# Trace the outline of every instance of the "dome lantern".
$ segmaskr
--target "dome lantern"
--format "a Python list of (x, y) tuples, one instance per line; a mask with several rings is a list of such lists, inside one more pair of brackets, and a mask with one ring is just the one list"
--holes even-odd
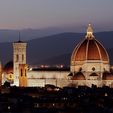
[(87, 30), (86, 39), (92, 40), (94, 38), (92, 25), (90, 24), (89, 23)]

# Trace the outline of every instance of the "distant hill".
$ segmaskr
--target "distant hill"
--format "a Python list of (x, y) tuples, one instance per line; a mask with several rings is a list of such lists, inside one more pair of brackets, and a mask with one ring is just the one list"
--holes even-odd
[(38, 38), (52, 35), (61, 33), (65, 31), (67, 31), (67, 30), (59, 28), (52, 27), (54, 28), (50, 27), (52, 28), (37, 29), (28, 29), (14, 30), (4, 29), (0, 29), (0, 42), (8, 42), (17, 41), (19, 37), (19, 33), (20, 31), (20, 35), (21, 39), (25, 41)]
[[(43, 64), (52, 64), (50, 65), (58, 64), (62, 64), (69, 65), (70, 61), (70, 57), (73, 50), (78, 42), (84, 38), (85, 34), (81, 33), (60, 33), (62, 34), (53, 35), (41, 38), (39, 38), (33, 39), (28, 41), (27, 54), (27, 60), (28, 64), (34, 65)], [(95, 37), (103, 44), (108, 51), (110, 56), (111, 62), (113, 65), (113, 32), (98, 32), (100, 33), (95, 33)], [(11, 42), (9, 43), (0, 43), (0, 59), (4, 64), (9, 61), (12, 60), (12, 44)]]

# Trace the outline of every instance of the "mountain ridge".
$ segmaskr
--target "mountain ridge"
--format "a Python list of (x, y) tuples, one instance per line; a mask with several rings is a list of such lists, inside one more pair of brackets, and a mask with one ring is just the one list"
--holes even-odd
[[(31, 65), (37, 65), (43, 63), (49, 63), (51, 59), (51, 65), (57, 63), (57, 62), (55, 62), (55, 58), (59, 63), (61, 62), (67, 65), (69, 65), (70, 59), (69, 54), (71, 54), (77, 43), (83, 39), (84, 37), (85, 39), (85, 33), (73, 33), (67, 32), (69, 33), (62, 33), (54, 35), (48, 36), (41, 38), (34, 39), (30, 40), (27, 41), (28, 44), (27, 49), (27, 63)], [(96, 38), (96, 39), (100, 41), (108, 51), (111, 60), (111, 64), (113, 64), (113, 43), (112, 45), (113, 40), (112, 35), (113, 37), (113, 32), (97, 32), (99, 33), (94, 33), (94, 35)], [(12, 60), (13, 52), (12, 42), (3, 42), (5, 43), (0, 43), (0, 59), (3, 64), (7, 63), (8, 61)], [(63, 55), (67, 55), (65, 61)]]

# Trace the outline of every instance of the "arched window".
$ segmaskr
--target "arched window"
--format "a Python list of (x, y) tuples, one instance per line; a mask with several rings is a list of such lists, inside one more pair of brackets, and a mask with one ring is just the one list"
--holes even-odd
[(23, 72), (21, 68), (21, 76), (23, 76)]
[(20, 61), (19, 60), (19, 55), (17, 53), (16, 58), (16, 62)]
[(24, 54), (22, 54), (22, 61), (24, 61)]
[(25, 77), (26, 75), (26, 68), (25, 70)]
[(95, 71), (95, 67), (93, 67), (92, 70)]

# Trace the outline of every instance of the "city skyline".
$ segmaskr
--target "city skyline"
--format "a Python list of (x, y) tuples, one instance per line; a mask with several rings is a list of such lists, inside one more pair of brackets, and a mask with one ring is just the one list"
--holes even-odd
[(0, 29), (24, 29), (28, 28), (35, 29), (56, 28), (61, 28), (68, 31), (74, 31), (74, 29), (78, 32), (84, 32), (83, 26), (85, 26), (89, 23), (92, 23), (95, 27), (96, 31), (109, 31), (113, 30), (112, 23), (113, 17), (112, 12), (113, 8), (112, 7), (113, 1), (111, 0), (108, 1), (104, 0), (96, 1), (98, 0), (85, 0), (87, 1), (82, 0), (76, 1), (78, 0), (64, 0), (60, 1), (60, 0), (55, 1), (51, 0), (44, 1), (40, 0), (23, 0), (25, 1), (13, 0), (8, 1), (4, 0), (1, 0), (0, 7), (0, 13), (1, 17), (0, 22)]
[(29, 113), (33, 112), (46, 113), (51, 112), (58, 113), (62, 112), (63, 113), (95, 113), (93, 112), (102, 113), (113, 113), (113, 45), (113, 16), (112, 9), (113, 11), (112, 3), (113, 5), (113, 0), (45, 0), (0, 0), (0, 68), (0, 112), (11, 113)]

